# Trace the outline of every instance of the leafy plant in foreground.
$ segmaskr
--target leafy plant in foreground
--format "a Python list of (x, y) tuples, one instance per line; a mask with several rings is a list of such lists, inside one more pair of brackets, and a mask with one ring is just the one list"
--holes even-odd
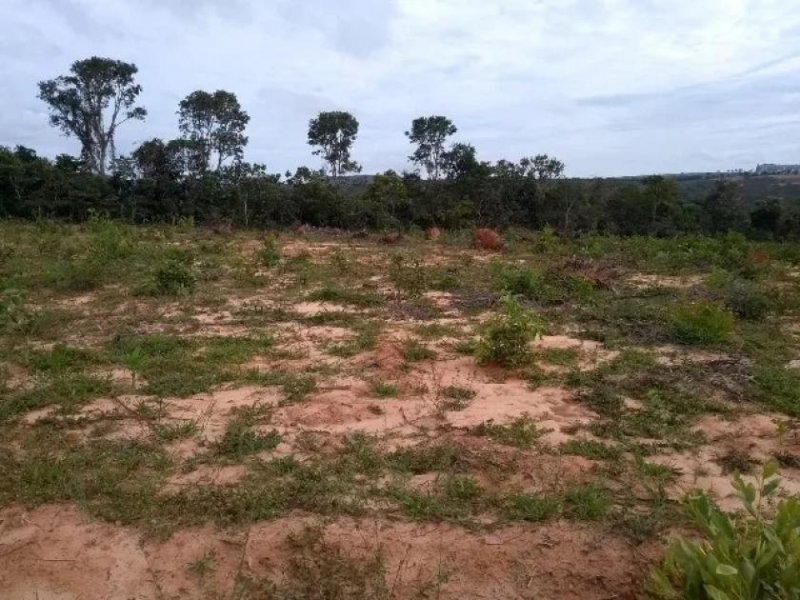
[(777, 466), (774, 462), (764, 466), (756, 485), (745, 483), (739, 475), (734, 476), (733, 484), (745, 510), (744, 515), (732, 517), (722, 512), (707, 495), (700, 493), (691, 496), (688, 500), (689, 515), (705, 538), (697, 541), (678, 538), (668, 549), (662, 564), (653, 574), (649, 590), (654, 597), (665, 599), (712, 600), (760, 600), (775, 599), (786, 600), (800, 598), (800, 501), (796, 498), (783, 499), (778, 503), (774, 515), (769, 518), (763, 505), (765, 499), (773, 496), (778, 488)]

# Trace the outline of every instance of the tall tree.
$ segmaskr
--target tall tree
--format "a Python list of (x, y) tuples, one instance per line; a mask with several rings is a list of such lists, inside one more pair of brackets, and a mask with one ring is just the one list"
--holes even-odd
[(311, 119), (309, 123), (308, 140), (309, 145), (317, 147), (313, 152), (314, 155), (320, 155), (328, 163), (331, 175), (335, 177), (350, 172), (360, 172), (361, 166), (351, 159), (350, 152), (358, 133), (359, 124), (356, 118), (348, 112), (340, 111), (332, 111), (328, 112), (321, 112), (315, 119)]
[(189, 146), (193, 147), (198, 155), (190, 163), (195, 163), (196, 170), (202, 174), (211, 168), (212, 158), (216, 158), (216, 170), (219, 171), (225, 161), (231, 158), (241, 161), (244, 147), (248, 141), (244, 131), (250, 119), (249, 115), (242, 109), (235, 94), (222, 90), (218, 90), (212, 93), (197, 89), (179, 103), (179, 128)]
[(50, 123), (68, 135), (74, 135), (81, 144), (81, 156), (87, 168), (92, 172), (104, 175), (109, 164), (116, 159), (115, 136), (118, 127), (129, 120), (143, 120), (147, 113), (143, 107), (135, 106), (136, 100), (142, 89), (133, 79), (139, 69), (133, 64), (107, 58), (93, 57), (72, 63), (70, 74), (39, 83), (39, 97), (50, 106)]
[(431, 116), (414, 119), (410, 130), (405, 132), (411, 143), (416, 144), (417, 148), (409, 158), (413, 163), (425, 168), (430, 179), (439, 179), (442, 172), (445, 152), (444, 148), (447, 138), (457, 132), (456, 126), (447, 118), (443, 116)]

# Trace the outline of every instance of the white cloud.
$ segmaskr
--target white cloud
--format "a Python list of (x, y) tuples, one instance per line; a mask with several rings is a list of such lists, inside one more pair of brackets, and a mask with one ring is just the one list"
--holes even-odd
[(76, 144), (48, 126), (45, 107), (36, 98), (36, 81), (66, 72), (71, 61), (97, 53), (137, 63), (149, 118), (120, 130), (120, 149), (154, 136), (174, 137), (177, 101), (195, 89), (230, 89), (252, 116), (247, 157), (277, 171), (317, 162), (305, 142), (308, 119), (322, 109), (352, 110), (362, 124), (354, 152), (367, 171), (405, 168), (409, 147), (402, 133), (419, 114), (448, 114), (459, 127), (458, 139), (474, 142), (483, 159), (513, 158), (538, 152), (552, 152), (567, 162), (569, 174), (582, 175), (749, 167), (757, 161), (796, 161), (800, 100), (800, 14), (788, 2), (773, 0), (507, 0), (498, 4), (474, 0), (310, 0), (300, 3), (289, 0), (0, 0), (0, 22), (6, 23), (0, 45), (0, 144), (34, 146), (46, 155), (76, 150)]

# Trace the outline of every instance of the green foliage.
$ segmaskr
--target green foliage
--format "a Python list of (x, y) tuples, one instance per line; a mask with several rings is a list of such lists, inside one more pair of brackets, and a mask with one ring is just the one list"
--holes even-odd
[(671, 310), (670, 323), (673, 335), (677, 341), (687, 344), (708, 345), (716, 345), (730, 341), (734, 331), (734, 317), (730, 312), (715, 303), (707, 302), (698, 302), (691, 304), (679, 306)]
[(764, 501), (774, 496), (778, 488), (777, 465), (769, 462), (763, 469), (756, 483), (747, 483), (737, 474), (733, 479), (733, 485), (744, 509), (744, 514), (730, 516), (721, 511), (707, 495), (700, 493), (691, 495), (687, 500), (688, 514), (704, 538), (700, 540), (676, 539), (667, 550), (661, 566), (653, 572), (649, 588), (653, 596), (665, 599), (714, 600), (743, 600), (792, 599), (800, 597), (800, 501), (796, 498), (781, 499), (772, 513)]
[(531, 357), (530, 342), (542, 333), (544, 329), (543, 324), (511, 297), (506, 297), (503, 301), (501, 311), (492, 318), (484, 328), (482, 336), (476, 348), (476, 358), (481, 364), (496, 363), (506, 367), (517, 367), (528, 361)]

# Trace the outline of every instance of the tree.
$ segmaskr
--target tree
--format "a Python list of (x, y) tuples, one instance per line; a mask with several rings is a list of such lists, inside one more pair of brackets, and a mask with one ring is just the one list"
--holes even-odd
[(193, 172), (204, 173), (208, 171), (214, 155), (216, 159), (216, 171), (220, 170), (226, 160), (232, 158), (237, 161), (242, 159), (244, 147), (248, 141), (244, 131), (250, 119), (249, 115), (243, 111), (235, 94), (220, 89), (213, 93), (197, 90), (182, 100), (179, 105), (179, 128), (184, 138), (185, 150), (193, 150), (196, 154), (194, 160), (190, 160)]
[(146, 109), (134, 105), (142, 89), (140, 85), (134, 83), (134, 77), (139, 69), (133, 64), (107, 58), (94, 57), (72, 63), (70, 74), (39, 83), (39, 97), (50, 106), (50, 123), (68, 135), (74, 135), (81, 144), (81, 157), (89, 171), (105, 176), (107, 166), (116, 159), (115, 135), (119, 126), (130, 120), (143, 120), (146, 115)]
[(447, 138), (457, 132), (456, 126), (447, 118), (443, 116), (430, 116), (413, 119), (410, 131), (405, 132), (411, 143), (416, 144), (417, 148), (409, 158), (411, 162), (425, 168), (430, 179), (439, 179), (443, 165), (444, 146)]
[(335, 177), (350, 172), (360, 172), (361, 166), (350, 158), (350, 150), (357, 136), (359, 124), (356, 118), (348, 112), (340, 111), (331, 111), (329, 112), (320, 112), (317, 118), (309, 120), (308, 141), (309, 145), (318, 147), (313, 151), (313, 155), (320, 155), (328, 163), (331, 175)]

